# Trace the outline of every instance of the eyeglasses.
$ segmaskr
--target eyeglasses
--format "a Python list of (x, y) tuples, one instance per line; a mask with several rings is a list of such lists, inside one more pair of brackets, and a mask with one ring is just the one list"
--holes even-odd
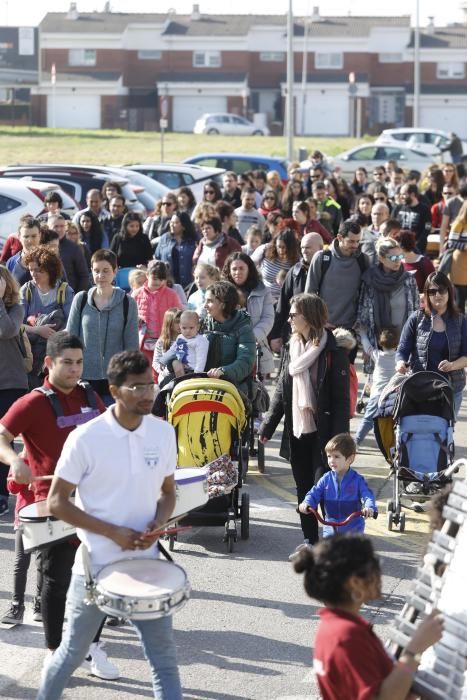
[(373, 174), (375, 176), (383, 176), (385, 173), (381, 171), (374, 171)]
[(386, 259), (392, 262), (400, 262), (404, 258), (403, 254), (399, 254), (397, 255), (385, 255)]
[(215, 194), (215, 191), (213, 190), (204, 190), (204, 193), (207, 194)]
[(131, 386), (122, 385), (120, 388), (125, 389), (132, 392), (134, 395), (136, 397), (145, 395), (147, 393), (154, 393), (156, 384), (152, 383), (146, 384), (139, 384)]
[(268, 195), (264, 197), (264, 200), (275, 200), (275, 196), (271, 195)]
[(452, 168), (443, 168), (443, 172), (448, 172), (453, 173), (454, 171), (454, 169)]
[(386, 201), (384, 196), (376, 196), (374, 197), (375, 201), (381, 201), (385, 202)]
[(449, 290), (445, 287), (440, 287), (442, 286), (435, 288), (428, 288), (427, 292), (429, 296), (435, 296), (436, 294), (443, 295), (447, 294)]
[(454, 192), (445, 190), (444, 192), (443, 190), (443, 195), (451, 196), (453, 193)]
[(162, 206), (174, 206), (174, 202), (166, 201), (162, 201)]

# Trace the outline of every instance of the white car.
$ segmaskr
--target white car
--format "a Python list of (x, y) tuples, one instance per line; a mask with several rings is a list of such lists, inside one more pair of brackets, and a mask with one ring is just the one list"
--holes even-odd
[(195, 134), (206, 134), (213, 135), (218, 134), (235, 136), (236, 135), (259, 135), (270, 136), (270, 131), (266, 126), (256, 124), (241, 116), (233, 114), (222, 113), (203, 114), (196, 122), (193, 130)]
[[(446, 147), (451, 141), (450, 134), (446, 131), (434, 129), (417, 128), (403, 127), (404, 128), (385, 129), (375, 141), (378, 143), (396, 146), (401, 145), (406, 145), (427, 153), (430, 155), (439, 155), (442, 149)], [(449, 151), (442, 151), (442, 161), (450, 161), (451, 157)], [(467, 161), (467, 141), (462, 141), (464, 157)]]
[(52, 191), (59, 193), (63, 201), (63, 211), (71, 216), (78, 211), (75, 201), (56, 184), (33, 180), (27, 177), (22, 179), (12, 178), (0, 178), (0, 251), (7, 237), (18, 229), (19, 220), (22, 215), (29, 214), (37, 218), (45, 209), (44, 198)]
[(357, 168), (364, 167), (370, 174), (375, 167), (383, 166), (389, 160), (395, 160), (399, 166), (406, 170), (415, 170), (423, 172), (434, 162), (440, 162), (440, 155), (431, 155), (405, 145), (388, 145), (372, 142), (355, 147), (334, 157), (327, 157), (327, 162), (333, 170), (339, 169), (342, 175), (348, 177), (352, 176)]
[(136, 171), (143, 174), (160, 183), (172, 191), (177, 191), (184, 186), (190, 187), (194, 195), (197, 202), (203, 200), (203, 190), (205, 183), (209, 180), (215, 180), (222, 188), (222, 176), (225, 171), (225, 168), (209, 167), (203, 167), (198, 165), (182, 163), (168, 163), (156, 163), (127, 165), (123, 166), (128, 170)]

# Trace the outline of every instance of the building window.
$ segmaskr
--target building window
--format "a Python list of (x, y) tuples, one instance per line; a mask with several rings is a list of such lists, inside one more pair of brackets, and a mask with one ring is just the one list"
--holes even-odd
[(138, 53), (138, 59), (141, 60), (161, 60), (162, 56), (162, 52), (159, 50), (139, 50)]
[(437, 79), (463, 79), (465, 76), (465, 64), (461, 62), (453, 62), (451, 63), (443, 62), (437, 64)]
[(403, 62), (403, 57), (402, 53), (380, 53), (379, 56), (379, 62), (382, 63), (399, 63)]
[(260, 52), (260, 61), (265, 62), (283, 62), (285, 59), (285, 52)]
[(315, 69), (343, 69), (343, 52), (334, 52), (332, 53), (315, 53)]
[(216, 68), (221, 66), (221, 51), (195, 51), (193, 54), (193, 67), (203, 67)]
[(92, 49), (69, 49), (69, 66), (96, 66), (96, 51)]

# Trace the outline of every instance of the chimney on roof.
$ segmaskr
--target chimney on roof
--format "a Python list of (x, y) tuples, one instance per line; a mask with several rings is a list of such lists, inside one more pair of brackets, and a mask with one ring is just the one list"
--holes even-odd
[(319, 6), (313, 6), (311, 18), (310, 17), (311, 22), (318, 22), (322, 21), (322, 19), (320, 15)]
[(428, 19), (428, 23), (426, 29), (426, 33), (430, 35), (433, 35), (435, 31), (434, 18), (433, 16), (429, 16)]
[(70, 2), (70, 6), (68, 12), (66, 16), (66, 19), (73, 20), (77, 20), (79, 17), (77, 6), (77, 2)]
[(191, 16), (191, 20), (195, 21), (199, 21), (201, 18), (200, 8), (199, 4), (193, 4)]

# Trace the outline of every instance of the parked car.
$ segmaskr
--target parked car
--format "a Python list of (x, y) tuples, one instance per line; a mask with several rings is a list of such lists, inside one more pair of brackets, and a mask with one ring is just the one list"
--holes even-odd
[(59, 193), (63, 201), (63, 211), (73, 217), (78, 209), (73, 199), (56, 184), (27, 178), (3, 178), (0, 182), (0, 251), (3, 246), (5, 240), (11, 233), (17, 230), (20, 217), (25, 214), (30, 214), (35, 217), (41, 214), (45, 208), (44, 201), (46, 196), (53, 191)]
[(227, 113), (208, 113), (201, 116), (195, 123), (193, 130), (195, 134), (206, 134), (213, 135), (220, 134), (224, 135), (241, 136), (249, 135), (270, 136), (270, 130), (265, 126), (256, 124), (241, 116)]
[(398, 165), (406, 170), (417, 170), (422, 172), (434, 162), (440, 162), (440, 156), (431, 155), (417, 149), (408, 147), (404, 144), (398, 145), (384, 145), (374, 142), (355, 147), (336, 156), (327, 158), (328, 163), (332, 169), (340, 169), (342, 175), (346, 177), (352, 175), (358, 167), (363, 167), (370, 171), (375, 167), (382, 166), (389, 160), (393, 160), (397, 161)]
[(65, 191), (82, 207), (86, 207), (86, 193), (91, 189), (101, 189), (106, 181), (112, 180), (118, 183), (122, 189), (122, 193), (125, 198), (128, 209), (146, 215), (146, 206), (141, 204), (133, 187), (129, 180), (118, 173), (118, 169), (95, 166), (88, 166), (57, 164), (28, 164), (30, 165), (9, 166), (5, 168), (0, 168), (0, 177), (17, 178), (28, 176), (45, 180), (56, 183)]
[[(427, 153), (431, 155), (439, 155), (441, 149), (445, 148), (449, 144), (451, 140), (449, 132), (435, 129), (416, 128), (402, 127), (404, 128), (385, 129), (375, 141), (382, 144), (397, 145), (405, 144), (416, 149)], [(467, 162), (467, 141), (462, 140), (464, 158), (464, 162)], [(442, 157), (443, 161), (448, 161), (451, 159), (449, 151), (442, 151)]]
[(185, 159), (183, 163), (192, 163), (200, 165), (204, 167), (215, 167), (233, 171), (240, 174), (248, 170), (261, 169), (267, 171), (272, 170), (276, 170), (284, 182), (288, 181), (287, 169), (288, 161), (283, 158), (259, 155), (232, 153), (204, 153)]
[(202, 200), (204, 183), (208, 180), (215, 180), (222, 187), (222, 176), (226, 169), (211, 167), (207, 168), (192, 164), (170, 163), (163, 163), (161, 164), (144, 164), (124, 165), (125, 169), (144, 174), (146, 176), (163, 185), (170, 190), (175, 191), (184, 186), (190, 187), (197, 201)]

